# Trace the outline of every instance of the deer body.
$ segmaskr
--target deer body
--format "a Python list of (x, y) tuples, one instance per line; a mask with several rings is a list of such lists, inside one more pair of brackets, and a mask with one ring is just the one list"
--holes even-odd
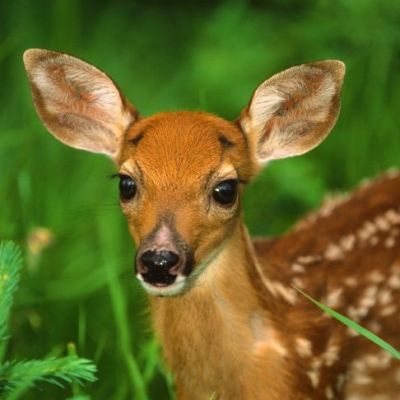
[(358, 190), (348, 198), (328, 203), (318, 212), (310, 215), (283, 237), (251, 242), (242, 221), (240, 195), (246, 185), (268, 161), (303, 154), (318, 145), (332, 128), (339, 112), (339, 95), (344, 73), (343, 63), (328, 61), (294, 67), (274, 76), (260, 85), (238, 120), (230, 122), (210, 114), (190, 111), (161, 113), (147, 118), (140, 116), (107, 75), (83, 61), (61, 53), (35, 49), (25, 52), (24, 61), (31, 83), (36, 108), (44, 123), (53, 135), (70, 146), (108, 155), (119, 168), (121, 205), (131, 233), (138, 247), (135, 263), (136, 276), (149, 294), (154, 328), (161, 342), (166, 360), (176, 377), (178, 399), (198, 400), (214, 397), (222, 400), (391, 399), (400, 389), (399, 365), (375, 347), (317, 309), (295, 290), (295, 286), (376, 332), (395, 346), (399, 344), (400, 258), (399, 242), (400, 220), (400, 177), (394, 173)]
[[(283, 237), (250, 243), (245, 228), (240, 226), (231, 243), (210, 268), (221, 274), (215, 280), (208, 277), (184, 297), (152, 299), (152, 307), (155, 329), (159, 334), (167, 360), (177, 375), (184, 399), (207, 399), (214, 393), (225, 399), (396, 399), (400, 392), (400, 364), (377, 347), (317, 309), (293, 289), (294, 285), (375, 332), (398, 348), (400, 344), (399, 326), (400, 288), (400, 173), (391, 173), (358, 190), (350, 196), (329, 202), (318, 212), (307, 217), (292, 231)], [(230, 276), (232, 268), (239, 274), (238, 281), (232, 282)], [(254, 296), (238, 296), (238, 292)]]

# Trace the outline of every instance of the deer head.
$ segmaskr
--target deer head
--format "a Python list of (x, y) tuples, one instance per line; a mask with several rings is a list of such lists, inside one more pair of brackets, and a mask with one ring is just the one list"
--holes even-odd
[(65, 54), (44, 50), (32, 49), (25, 52), (24, 61), (31, 85), (35, 106), (44, 124), (57, 139), (72, 147), (106, 155), (112, 159), (119, 169), (121, 207), (127, 219), (130, 231), (138, 247), (135, 271), (145, 289), (154, 295), (175, 295), (188, 290), (226, 244), (241, 224), (240, 211), (240, 196), (245, 186), (268, 161), (302, 154), (314, 148), (328, 135), (339, 113), (339, 98), (344, 72), (343, 62), (330, 60), (297, 66), (286, 70), (265, 81), (255, 90), (249, 103), (236, 121), (227, 121), (209, 113), (185, 111), (160, 113), (149, 117), (141, 116), (105, 73), (77, 58)]

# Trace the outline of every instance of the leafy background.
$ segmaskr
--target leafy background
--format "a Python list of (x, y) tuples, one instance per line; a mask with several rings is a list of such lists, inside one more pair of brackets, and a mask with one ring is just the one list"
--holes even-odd
[[(102, 157), (69, 149), (48, 136), (35, 114), (21, 60), (23, 50), (30, 47), (42, 47), (71, 53), (91, 62), (110, 74), (142, 113), (146, 115), (162, 110), (203, 109), (233, 120), (246, 104), (254, 88), (270, 75), (292, 65), (321, 59), (338, 58), (347, 64), (341, 116), (333, 133), (318, 149), (305, 156), (271, 164), (249, 188), (245, 197), (246, 219), (253, 234), (273, 235), (283, 232), (306, 211), (316, 207), (327, 193), (348, 190), (362, 179), (399, 164), (400, 156), (399, 112), (400, 102), (400, 2), (396, 0), (336, 0), (205, 1), (196, 3), (146, 1), (15, 0), (11, 2), (0, 0), (0, 239), (13, 239), (23, 246), (27, 260), (14, 308), (8, 357), (21, 359), (63, 354), (67, 343), (74, 342), (79, 355), (93, 359), (99, 367), (99, 381), (82, 390), (94, 399), (172, 399), (170, 378), (165, 372), (147, 320), (146, 300), (132, 273), (134, 249), (118, 205), (116, 183), (107, 177), (115, 171), (111, 163)], [(62, 391), (43, 384), (32, 390), (26, 399), (64, 399), (71, 395), (71, 389)]]

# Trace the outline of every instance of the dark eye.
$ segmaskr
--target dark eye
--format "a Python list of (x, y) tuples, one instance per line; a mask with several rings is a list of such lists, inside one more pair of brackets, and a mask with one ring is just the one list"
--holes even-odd
[(120, 175), (119, 187), (120, 195), (121, 200), (126, 201), (131, 199), (135, 196), (137, 189), (137, 187), (135, 181), (130, 177), (126, 175)]
[(222, 205), (229, 205), (233, 203), (236, 199), (237, 193), (237, 180), (233, 179), (228, 179), (230, 180), (225, 180), (219, 183), (214, 189), (212, 195), (214, 200), (218, 203)]

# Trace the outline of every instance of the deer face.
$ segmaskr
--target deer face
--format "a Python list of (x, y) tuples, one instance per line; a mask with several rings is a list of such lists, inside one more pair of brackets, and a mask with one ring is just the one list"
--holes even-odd
[(219, 253), (237, 225), (240, 213), (240, 195), (244, 186), (256, 173), (260, 167), (270, 160), (303, 154), (318, 145), (327, 135), (333, 126), (339, 112), (339, 95), (345, 68), (340, 61), (327, 61), (290, 68), (262, 83), (255, 91), (250, 102), (236, 122), (229, 122), (209, 114), (197, 112), (181, 112), (161, 113), (148, 118), (141, 117), (108, 76), (96, 68), (78, 59), (65, 54), (36, 49), (25, 51), (24, 60), (32, 88), (35, 106), (45, 125), (54, 136), (69, 146), (107, 155), (119, 166), (121, 206), (127, 218), (130, 231), (138, 246), (135, 271), (146, 290), (155, 295), (172, 295), (179, 294), (190, 288), (202, 272)]
[(234, 229), (240, 212), (240, 194), (244, 185), (250, 178), (254, 167), (249, 155), (248, 144), (238, 126), (212, 115), (196, 112), (174, 112), (161, 114), (140, 120), (127, 132), (119, 161), (120, 167), (120, 196), (122, 209), (127, 218), (130, 231), (138, 247), (136, 258), (136, 275), (149, 292), (157, 294), (177, 293), (190, 287), (200, 272), (213, 258)]

